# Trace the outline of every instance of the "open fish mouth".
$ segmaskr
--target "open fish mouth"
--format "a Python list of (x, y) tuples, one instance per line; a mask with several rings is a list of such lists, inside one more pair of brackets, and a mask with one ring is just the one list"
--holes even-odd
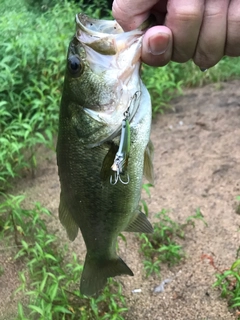
[(99, 53), (106, 55), (114, 55), (118, 52), (130, 46), (136, 39), (143, 34), (142, 30), (138, 29), (128, 32), (124, 32), (120, 25), (116, 21), (104, 20), (92, 19), (84, 14), (80, 13), (76, 15), (77, 32), (76, 36), (79, 41), (87, 45)]

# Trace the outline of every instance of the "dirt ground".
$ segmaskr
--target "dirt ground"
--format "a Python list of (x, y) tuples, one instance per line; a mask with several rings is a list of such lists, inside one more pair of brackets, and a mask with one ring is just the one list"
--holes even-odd
[[(198, 220), (194, 229), (189, 229), (182, 244), (187, 256), (184, 262), (170, 269), (166, 266), (162, 266), (161, 279), (154, 277), (146, 278), (143, 268), (142, 257), (139, 252), (139, 242), (134, 234), (127, 234), (127, 246), (121, 245), (120, 255), (134, 272), (135, 277), (118, 277), (123, 285), (123, 292), (126, 297), (129, 310), (125, 320), (174, 320), (184, 320), (199, 319), (203, 320), (236, 319), (235, 314), (229, 311), (225, 300), (219, 297), (220, 291), (212, 287), (216, 271), (207, 259), (201, 259), (206, 255), (212, 256), (217, 267), (222, 270), (230, 267), (235, 258), (240, 241), (239, 227), (240, 217), (236, 212), (236, 196), (240, 194), (240, 81), (233, 81), (228, 83), (214, 84), (202, 88), (185, 90), (183, 95), (171, 101), (172, 111), (153, 119), (152, 138), (155, 148), (155, 188), (151, 190), (151, 199), (146, 199), (149, 206), (150, 220), (154, 222), (154, 215), (163, 208), (168, 209), (173, 221), (184, 222), (187, 217), (194, 214), (199, 207), (209, 227)], [(49, 229), (59, 235), (63, 242), (69, 242), (63, 229), (58, 220), (59, 185), (54, 152), (43, 152), (34, 180), (27, 176), (19, 182), (14, 193), (25, 193), (28, 203), (39, 201), (52, 212), (48, 225)], [(0, 241), (0, 264), (4, 269), (4, 273), (0, 278), (0, 320), (16, 319), (17, 302), (22, 296), (13, 297), (12, 293), (19, 284), (17, 272), (25, 267), (13, 260), (14, 249), (10, 248), (12, 244)], [(83, 262), (85, 250), (82, 238), (78, 236), (77, 240), (70, 244), (70, 250), (76, 251)], [(153, 288), (166, 278), (173, 280), (167, 284), (163, 293), (153, 294)], [(141, 293), (131, 293), (135, 289), (141, 289)]]

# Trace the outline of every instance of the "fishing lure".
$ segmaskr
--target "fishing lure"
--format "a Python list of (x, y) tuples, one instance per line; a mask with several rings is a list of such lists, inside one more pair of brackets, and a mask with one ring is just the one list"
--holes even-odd
[(121, 136), (120, 139), (119, 148), (117, 152), (112, 167), (111, 165), (111, 169), (115, 172), (114, 177), (110, 176), (110, 182), (113, 186), (114, 185), (119, 181), (124, 184), (128, 184), (130, 180), (128, 173), (127, 176), (127, 181), (123, 181), (121, 177), (122, 173), (123, 174), (127, 167), (130, 148), (130, 126), (128, 118), (129, 118), (129, 114), (127, 110), (124, 114), (125, 117), (122, 122)]
[(131, 105), (133, 101), (139, 98), (141, 93), (138, 90), (133, 96), (130, 101), (127, 109), (124, 113), (123, 116), (124, 118), (122, 122), (121, 134), (119, 146), (118, 150), (114, 159), (113, 166), (112, 164), (111, 168), (114, 172), (114, 180), (112, 174), (110, 177), (110, 182), (113, 186), (114, 185), (119, 181), (124, 184), (128, 184), (130, 180), (128, 173), (127, 174), (127, 180), (125, 181), (122, 180), (121, 175), (124, 174), (127, 168), (130, 149), (130, 126), (129, 122), (130, 116), (130, 112)]

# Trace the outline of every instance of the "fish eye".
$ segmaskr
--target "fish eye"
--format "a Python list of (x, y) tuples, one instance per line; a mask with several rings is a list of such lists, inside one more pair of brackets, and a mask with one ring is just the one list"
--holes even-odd
[(81, 73), (83, 70), (83, 66), (79, 57), (74, 55), (75, 56), (70, 56), (68, 59), (68, 68), (71, 74), (72, 73), (74, 75)]

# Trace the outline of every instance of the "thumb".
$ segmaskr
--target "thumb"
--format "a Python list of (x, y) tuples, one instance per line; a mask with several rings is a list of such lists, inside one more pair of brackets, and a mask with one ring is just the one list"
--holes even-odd
[(124, 30), (125, 31), (129, 31), (135, 29), (140, 26), (142, 22), (146, 20), (150, 14), (150, 9), (160, 0), (139, 0), (135, 1), (131, 0), (114, 0), (113, 4), (112, 11), (114, 17)]

